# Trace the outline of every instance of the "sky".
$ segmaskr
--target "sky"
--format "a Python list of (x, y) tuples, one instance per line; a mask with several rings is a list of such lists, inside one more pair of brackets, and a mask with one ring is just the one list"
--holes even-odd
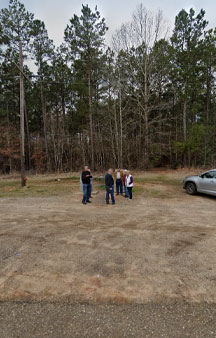
[[(182, 8), (188, 10), (192, 7), (198, 12), (202, 7), (206, 12), (206, 18), (209, 22), (209, 27), (216, 27), (216, 0), (153, 0), (149, 1), (141, 0), (75, 0), (20, 0), (25, 6), (28, 11), (34, 13), (35, 17), (36, 18), (44, 21), (50, 37), (54, 42), (56, 46), (59, 46), (63, 41), (64, 30), (69, 22), (70, 18), (75, 14), (80, 14), (82, 3), (85, 5), (88, 4), (93, 10), (97, 4), (101, 17), (105, 17), (107, 26), (109, 27), (106, 38), (106, 44), (110, 44), (112, 35), (116, 29), (120, 28), (121, 24), (130, 20), (133, 12), (141, 1), (146, 8), (153, 11), (162, 10), (164, 17), (169, 21), (171, 31), (175, 22), (175, 17)], [(9, 0), (0, 0), (0, 9), (8, 7)]]

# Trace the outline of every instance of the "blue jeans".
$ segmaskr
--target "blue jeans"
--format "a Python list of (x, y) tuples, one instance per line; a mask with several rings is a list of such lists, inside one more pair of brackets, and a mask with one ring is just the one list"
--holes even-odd
[(83, 184), (83, 198), (82, 202), (84, 203), (89, 200), (90, 196), (90, 184)]
[(120, 190), (120, 194), (124, 193), (123, 192), (123, 188), (122, 181), (121, 179), (116, 179), (116, 193), (119, 194), (119, 188)]
[(90, 198), (91, 197), (92, 189), (92, 183), (90, 183), (89, 194)]
[(109, 195), (111, 195), (112, 204), (113, 203), (115, 203), (114, 194), (114, 188), (113, 186), (111, 190), (110, 191), (110, 187), (106, 186), (106, 203), (109, 203)]

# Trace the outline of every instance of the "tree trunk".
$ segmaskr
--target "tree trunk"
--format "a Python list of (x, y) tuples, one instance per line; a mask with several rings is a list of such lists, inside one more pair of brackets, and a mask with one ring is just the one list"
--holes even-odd
[(118, 167), (119, 165), (122, 169), (123, 163), (123, 135), (122, 118), (122, 100), (121, 89), (120, 72), (119, 75), (119, 103), (120, 107), (119, 111), (120, 117), (120, 147), (119, 158), (119, 162)]
[[(47, 164), (47, 169), (49, 172), (50, 168), (50, 164), (49, 155), (48, 146), (47, 129), (47, 118), (46, 103), (46, 99), (44, 93), (43, 84), (41, 81), (40, 85), (41, 99), (42, 110), (43, 122), (43, 129), (44, 135), (45, 149)], [(42, 82), (42, 77), (41, 80)]]
[(115, 137), (116, 139), (117, 153), (118, 156), (117, 163), (118, 168), (120, 164), (119, 165), (120, 161), (120, 155), (119, 142), (119, 138), (118, 127), (116, 113), (116, 106), (114, 110), (114, 114), (115, 130)]
[(20, 41), (19, 46), (19, 57), (20, 77), (20, 146), (21, 166), (21, 185), (23, 188), (26, 184), (25, 177), (25, 144), (24, 125), (24, 86), (23, 67), (23, 59), (22, 48), (22, 44)]
[(26, 131), (27, 136), (28, 150), (28, 170), (31, 170), (31, 146), (30, 135), (29, 128), (28, 115), (26, 105), (25, 103), (25, 115)]
[(95, 169), (94, 158), (94, 143), (93, 126), (92, 108), (92, 102), (91, 85), (91, 65), (90, 58), (89, 56), (88, 74), (88, 90), (89, 108), (89, 113), (90, 131), (90, 137), (91, 155), (91, 170), (93, 170)]
[(145, 129), (145, 147), (144, 154), (145, 158), (144, 161), (146, 169), (148, 168), (149, 164), (149, 135), (148, 116), (148, 106), (147, 108), (148, 100), (148, 85), (147, 80), (148, 82), (147, 69), (147, 53), (145, 56), (145, 62), (144, 66), (145, 72), (144, 77), (145, 81), (144, 88), (144, 111)]
[[(183, 133), (185, 146), (186, 146), (187, 136), (187, 120), (186, 122), (187, 116), (187, 103), (186, 98), (184, 102), (183, 115)], [(184, 166), (186, 166), (187, 160), (186, 153), (186, 149), (184, 152)]]
[(11, 149), (10, 128), (9, 114), (8, 101), (6, 102), (7, 118), (7, 129), (8, 129), (7, 133), (7, 137), (8, 153), (9, 161), (10, 175), (12, 172), (12, 164)]

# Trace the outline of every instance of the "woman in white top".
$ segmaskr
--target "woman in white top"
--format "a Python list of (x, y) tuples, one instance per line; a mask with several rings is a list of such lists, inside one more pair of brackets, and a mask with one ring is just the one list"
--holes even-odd
[(134, 185), (133, 181), (133, 177), (128, 170), (126, 176), (125, 181), (125, 185), (126, 185), (129, 196), (129, 199), (132, 200), (132, 190)]

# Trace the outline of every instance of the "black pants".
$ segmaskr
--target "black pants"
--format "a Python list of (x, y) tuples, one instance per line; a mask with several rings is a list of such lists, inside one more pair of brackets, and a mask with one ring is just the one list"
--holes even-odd
[(119, 190), (120, 188), (120, 193), (122, 196), (123, 191), (123, 187), (122, 180), (120, 179), (116, 179), (116, 193), (119, 194)]
[(129, 195), (129, 199), (132, 199), (132, 191), (133, 187), (127, 187), (128, 193)]

